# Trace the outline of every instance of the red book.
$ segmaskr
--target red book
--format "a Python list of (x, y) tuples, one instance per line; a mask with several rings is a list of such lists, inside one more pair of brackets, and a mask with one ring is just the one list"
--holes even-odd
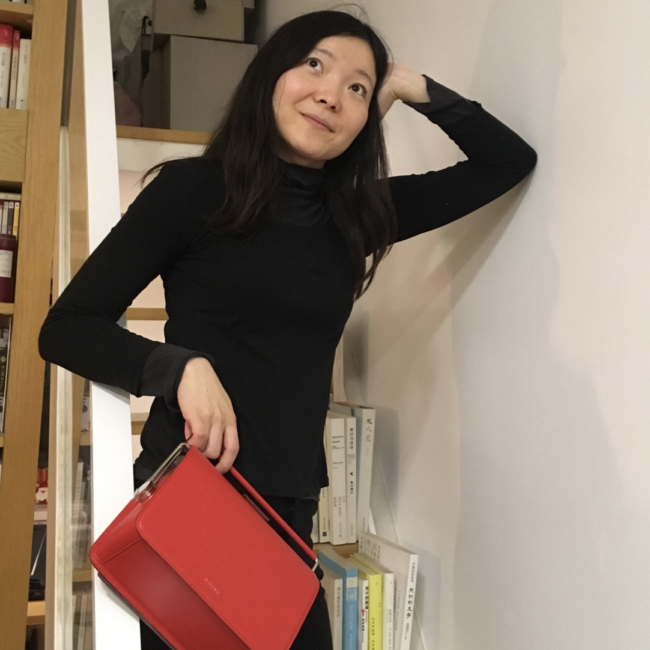
[(15, 258), (17, 245), (17, 240), (14, 235), (6, 234), (0, 234), (0, 302), (11, 303), (14, 301)]
[(0, 108), (7, 108), (9, 96), (9, 84), (11, 68), (11, 62), (13, 39), (13, 26), (0, 23)]

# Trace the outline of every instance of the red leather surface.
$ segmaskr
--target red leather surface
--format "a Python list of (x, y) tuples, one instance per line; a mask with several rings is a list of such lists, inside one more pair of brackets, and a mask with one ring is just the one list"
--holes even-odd
[(91, 560), (103, 577), (156, 629), (178, 650), (199, 650), (217, 648), (228, 650), (287, 650), (293, 641), (318, 591), (319, 583), (312, 571), (196, 448), (192, 448), (170, 476), (163, 480), (151, 498), (141, 503), (133, 499), (91, 548)]

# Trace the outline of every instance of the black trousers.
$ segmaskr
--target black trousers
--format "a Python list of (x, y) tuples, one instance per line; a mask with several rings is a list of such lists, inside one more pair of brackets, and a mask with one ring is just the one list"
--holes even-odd
[[(291, 650), (332, 650), (333, 646), (328, 611), (322, 586), (294, 642), (291, 646)], [(318, 502), (312, 499), (300, 499), (269, 496), (262, 495), (269, 504), (299, 536), (307, 544), (312, 548), (311, 534), (313, 517), (317, 510)], [(142, 650), (169, 650), (169, 646), (149, 627), (142, 620), (140, 624)], [(279, 534), (292, 546), (297, 547), (281, 528), (276, 525), (272, 524)], [(315, 575), (322, 580), (322, 571), (318, 568)], [(136, 489), (144, 482), (135, 478)], [(214, 650), (221, 650), (215, 646)]]

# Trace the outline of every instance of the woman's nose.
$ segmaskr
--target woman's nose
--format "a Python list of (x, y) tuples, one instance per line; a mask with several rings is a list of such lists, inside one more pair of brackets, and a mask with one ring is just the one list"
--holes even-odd
[(340, 106), (340, 90), (336, 87), (330, 84), (322, 84), (315, 94), (315, 97), (318, 102), (327, 106), (331, 110), (336, 111)]

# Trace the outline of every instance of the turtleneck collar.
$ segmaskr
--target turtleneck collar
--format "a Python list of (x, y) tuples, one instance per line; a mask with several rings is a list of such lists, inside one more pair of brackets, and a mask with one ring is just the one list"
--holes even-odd
[(280, 191), (279, 218), (280, 222), (296, 225), (308, 226), (327, 219), (323, 204), (323, 192), (326, 176), (325, 170), (312, 168), (290, 163), (280, 159), (280, 169), (282, 176)]

